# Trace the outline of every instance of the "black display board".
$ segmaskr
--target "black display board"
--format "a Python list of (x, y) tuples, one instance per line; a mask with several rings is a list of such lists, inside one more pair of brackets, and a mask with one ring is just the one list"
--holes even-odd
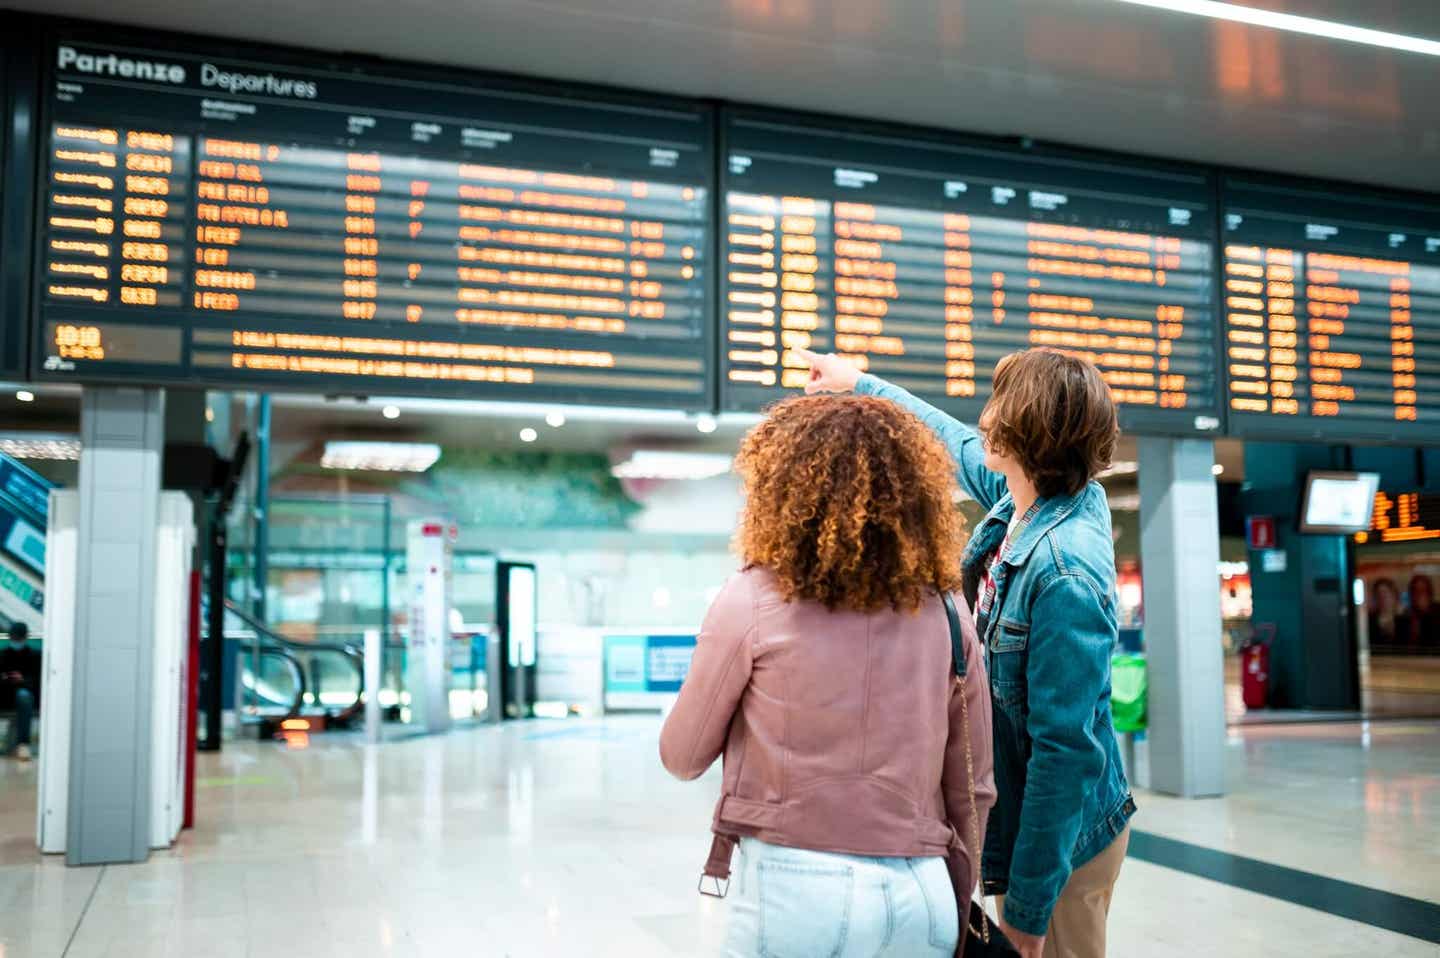
[(1284, 185), (1233, 177), (1224, 186), (1224, 300), (1229, 421), (1233, 434), (1261, 438), (1424, 442), (1440, 439), (1440, 208), (1414, 199)]
[(20, 380), (26, 377), (31, 269), (34, 164), (35, 150), (33, 134), (36, 63), (28, 21), (0, 12), (0, 379)]
[(982, 146), (907, 133), (737, 110), (723, 118), (724, 174), (719, 245), (725, 268), (720, 299), (723, 409), (751, 411), (802, 386), (805, 373), (792, 347), (837, 351), (961, 417), (974, 418), (987, 397), (995, 361), (1028, 346), (1048, 346), (1083, 354), (1099, 364), (1121, 403), (1123, 425), (1134, 432), (1213, 433), (1221, 428), (1214, 301), (1214, 185), (1205, 173), (1125, 165), (1101, 160)]
[(43, 156), (46, 180), (37, 232), (35, 364), (40, 378), (85, 382), (127, 380), (263, 389), (299, 389), (703, 409), (712, 408), (709, 223), (713, 117), (703, 106), (450, 73), (326, 61), (271, 51), (233, 50), (67, 29), (50, 38), (44, 87)]

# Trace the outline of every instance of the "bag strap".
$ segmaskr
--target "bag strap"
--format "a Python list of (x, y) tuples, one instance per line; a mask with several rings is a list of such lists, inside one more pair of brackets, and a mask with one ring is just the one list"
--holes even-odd
[[(966, 690), (962, 687), (958, 690), (962, 706), (962, 734), (964, 738), (971, 829), (972, 855), (978, 856), (983, 852), (980, 844), (974, 768)], [(952, 652), (952, 666), (956, 683), (963, 686), (966, 675), (966, 660), (963, 643), (963, 633), (958, 613), (952, 597), (948, 591), (940, 590), (946, 613)], [(981, 929), (969, 928), (972, 933), (980, 935), (985, 944), (990, 944), (990, 930), (987, 913), (982, 903), (981, 909)]]

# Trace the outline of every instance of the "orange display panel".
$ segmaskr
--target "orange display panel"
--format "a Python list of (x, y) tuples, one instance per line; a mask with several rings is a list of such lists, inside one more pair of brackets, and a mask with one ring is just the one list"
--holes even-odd
[(721, 218), (722, 403), (730, 409), (754, 409), (803, 386), (807, 374), (796, 348), (833, 351), (957, 414), (974, 416), (988, 394), (992, 369), (1001, 356), (1026, 347), (1047, 347), (1084, 356), (1099, 365), (1131, 428), (1187, 434), (1219, 430), (1212, 255), (1206, 223), (1209, 190), (1203, 177), (1153, 176), (1135, 170), (1093, 169), (1036, 158), (1011, 159), (935, 142), (910, 142), (832, 131), (761, 115), (732, 115), (724, 131), (729, 152)]
[(37, 362), (46, 377), (84, 382), (135, 379), (249, 387), (417, 393), (703, 409), (711, 406), (709, 115), (697, 107), (569, 97), (511, 83), (313, 68), (292, 60), (232, 63), (172, 52), (147, 56), (94, 41), (61, 40), (53, 48), (39, 260)]
[(1440, 210), (1378, 198), (1362, 200), (1288, 190), (1281, 194), (1243, 183), (1228, 185), (1223, 261), (1223, 307), (1227, 348), (1225, 373), (1231, 429), (1240, 435), (1368, 440), (1421, 440), (1440, 437)]

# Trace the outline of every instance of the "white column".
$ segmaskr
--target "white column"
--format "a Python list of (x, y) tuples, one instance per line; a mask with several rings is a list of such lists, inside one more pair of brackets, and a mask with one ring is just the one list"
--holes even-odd
[(1219, 532), (1212, 443), (1208, 440), (1140, 438), (1138, 443), (1145, 648), (1149, 675), (1149, 787), (1163, 793), (1189, 798), (1221, 795), (1224, 791), (1224, 750), (1226, 731), (1218, 572)]
[(67, 864), (75, 865), (145, 861), (150, 845), (150, 764), (156, 546), (164, 432), (164, 392), (158, 389), (86, 387), (83, 396), (75, 600), (75, 623), (68, 801)]

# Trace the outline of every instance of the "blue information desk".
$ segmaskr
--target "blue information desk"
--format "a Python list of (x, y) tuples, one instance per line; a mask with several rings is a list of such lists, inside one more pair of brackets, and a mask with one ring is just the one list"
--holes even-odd
[(662, 708), (679, 690), (687, 673), (696, 642), (695, 635), (670, 634), (666, 635), (605, 635), (603, 642), (605, 709), (610, 710), (650, 710)]

